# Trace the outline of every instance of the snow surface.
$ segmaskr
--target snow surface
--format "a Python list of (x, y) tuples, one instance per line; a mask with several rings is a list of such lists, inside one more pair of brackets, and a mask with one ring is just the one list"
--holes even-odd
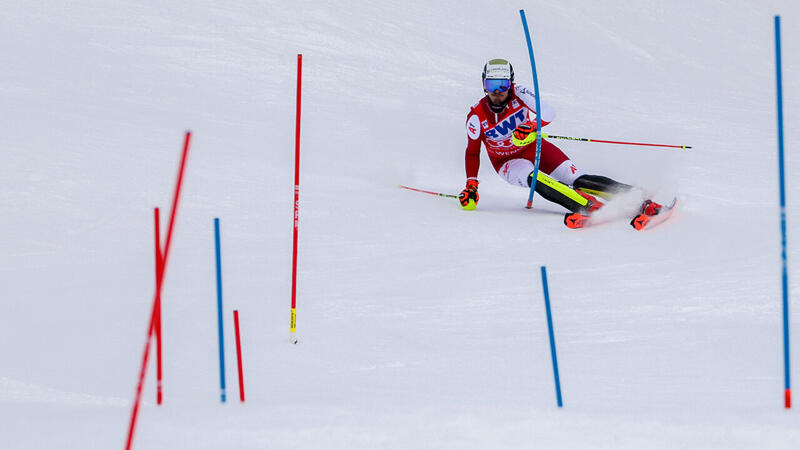
[[(798, 290), (796, 226), (800, 221), (798, 135), (800, 7), (796, 1), (560, 1), (326, 2), (97, 1), (0, 3), (0, 153), (0, 286), (0, 447), (11, 449), (106, 449), (124, 446), (153, 292), (152, 207), (161, 206), (165, 224), (185, 129), (194, 133), (164, 292), (164, 406), (155, 406), (154, 364), (150, 365), (134, 447), (142, 449), (259, 449), (798, 448), (800, 428), (796, 410), (784, 411), (773, 14), (782, 14), (791, 292)], [(638, 184), (666, 198), (677, 192), (686, 199), (669, 223), (637, 234), (622, 220), (578, 232), (563, 227), (559, 208), (538, 198), (532, 211), (523, 208), (528, 191), (505, 184), (483, 160), (479, 210), (465, 213), (452, 200), (397, 189), (398, 183), (455, 194), (463, 184), (464, 119), (469, 106), (482, 96), (478, 73), (486, 59), (505, 56), (513, 62), (519, 82), (532, 82), (518, 9), (525, 7), (532, 30), (542, 97), (559, 111), (549, 134), (692, 145), (688, 151), (554, 141), (585, 170)], [(301, 200), (297, 346), (288, 344), (296, 54), (304, 55)], [(228, 403), (220, 405), (212, 218), (222, 219)], [(556, 407), (539, 266), (548, 270), (565, 408)], [(247, 403), (238, 403), (231, 310), (241, 311)]]

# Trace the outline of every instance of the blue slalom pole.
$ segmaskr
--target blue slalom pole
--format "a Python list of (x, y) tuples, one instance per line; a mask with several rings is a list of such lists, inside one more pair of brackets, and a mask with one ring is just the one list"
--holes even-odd
[(214, 218), (215, 236), (216, 264), (217, 294), (218, 320), (219, 350), (220, 372), (221, 402), (226, 403), (225, 371), (224, 358), (223, 318), (222, 307), (222, 286), (221, 263), (220, 235), (219, 218)]
[(520, 14), (527, 43), (532, 70), (534, 86), (537, 131), (536, 148), (536, 154), (533, 175), (531, 182), (530, 191), (527, 203), (526, 208), (531, 209), (538, 175), (540, 161), (542, 140), (541, 131), (542, 126), (541, 122), (540, 113), (541, 109), (539, 91), (538, 80), (532, 44), (524, 10), (520, 10)]
[(780, 211), (780, 219), (782, 250), (782, 292), (784, 356), (785, 397), (785, 408), (791, 408), (790, 361), (789, 319), (787, 252), (786, 208), (785, 187), (784, 154), (783, 119), (782, 82), (780, 31), (780, 16), (776, 15), (774, 19), (776, 51), (777, 108), (778, 126), (778, 149), (779, 171)]
[(553, 325), (549, 297), (549, 293), (546, 270), (546, 266), (541, 266), (541, 273), (545, 304), (548, 328), (551, 353), (555, 383), (557, 402), (558, 407), (563, 407), (560, 382), (557, 358)]

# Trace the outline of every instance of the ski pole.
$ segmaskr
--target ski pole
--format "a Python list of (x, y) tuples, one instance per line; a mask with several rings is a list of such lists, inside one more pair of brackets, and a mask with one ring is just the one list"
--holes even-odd
[(425, 193), (438, 196), (458, 199), (459, 197), (457, 195), (441, 193), (430, 191), (415, 188), (403, 185), (399, 185), (398, 187), (402, 189), (405, 189), (417, 192)]
[(634, 145), (645, 146), (662, 147), (686, 149), (691, 149), (691, 146), (681, 145), (673, 145), (657, 144), (647, 143), (629, 142), (617, 141), (603, 140), (588, 138), (571, 137), (551, 135), (546, 134), (542, 133), (541, 138), (559, 139), (579, 141), (587, 142), (606, 143), (613, 144)]

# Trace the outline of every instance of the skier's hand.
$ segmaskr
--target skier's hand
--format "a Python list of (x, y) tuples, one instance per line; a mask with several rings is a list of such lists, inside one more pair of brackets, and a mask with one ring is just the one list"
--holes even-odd
[(461, 205), (464, 210), (475, 210), (479, 199), (478, 190), (478, 180), (472, 179), (467, 180), (465, 189), (459, 194), (459, 198)]
[(537, 137), (536, 128), (536, 123), (532, 123), (526, 121), (517, 126), (514, 131), (512, 137), (512, 141), (514, 145), (519, 147), (527, 145), (535, 141)]

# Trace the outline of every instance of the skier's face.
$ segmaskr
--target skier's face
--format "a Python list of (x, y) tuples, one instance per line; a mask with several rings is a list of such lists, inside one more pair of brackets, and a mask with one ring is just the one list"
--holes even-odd
[(491, 102), (496, 105), (500, 105), (504, 103), (508, 98), (509, 94), (509, 90), (505, 90), (507, 91), (493, 93), (491, 92), (487, 94)]

